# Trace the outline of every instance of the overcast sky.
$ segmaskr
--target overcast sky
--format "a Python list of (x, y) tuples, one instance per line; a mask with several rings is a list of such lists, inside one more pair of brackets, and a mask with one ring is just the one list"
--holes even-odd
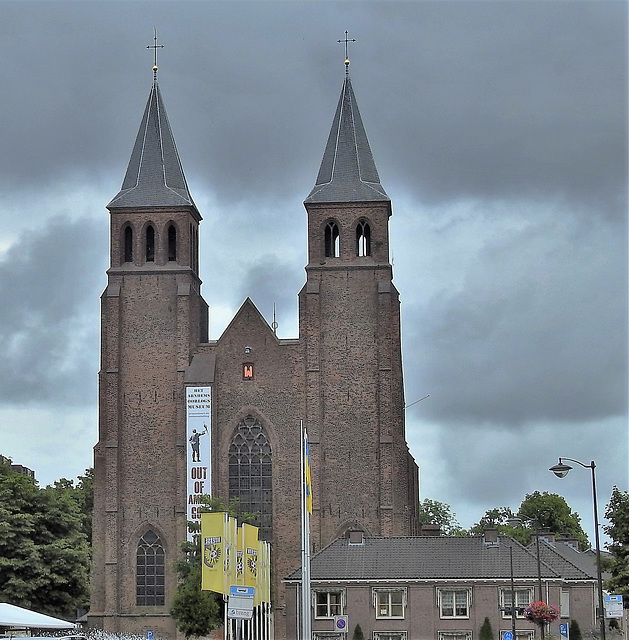
[(625, 2), (462, 1), (458, 2), (272, 2), (85, 2), (0, 2), (0, 106), (3, 124), (0, 167), (0, 452), (35, 470), (41, 484), (76, 476), (92, 464), (92, 449), (97, 439), (97, 374), (99, 367), (99, 300), (108, 264), (108, 201), (119, 191), (152, 80), (154, 26), (159, 35), (159, 83), (191, 192), (201, 212), (201, 269), (213, 340), (217, 338), (247, 295), (270, 322), (276, 302), (280, 337), (297, 337), (297, 294), (306, 278), (306, 217), (302, 202), (314, 184), (344, 76), (344, 31), (349, 30), (352, 82), (382, 183), (392, 200), (391, 243), (395, 282), (401, 294), (406, 403), (431, 396), (407, 409), (407, 439), (421, 470), (421, 497), (447, 502), (466, 528), (496, 505), (517, 509), (525, 494), (538, 490), (563, 494), (593, 540), (591, 471), (578, 468), (562, 481), (547, 471), (561, 455), (596, 464), (601, 516), (614, 485), (628, 489), (627, 356), (627, 6)]

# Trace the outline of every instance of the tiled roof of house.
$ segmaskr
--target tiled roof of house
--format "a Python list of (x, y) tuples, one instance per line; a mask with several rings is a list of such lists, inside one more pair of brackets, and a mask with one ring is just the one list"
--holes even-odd
[[(364, 538), (362, 544), (351, 544), (348, 538), (337, 539), (311, 558), (311, 580), (406, 580), (509, 579), (511, 575), (509, 548), (513, 549), (513, 577), (536, 579), (538, 574), (536, 554), (508, 536), (498, 535), (495, 543), (487, 543), (482, 536), (468, 537), (434, 536), (375, 538)], [(549, 579), (562, 577), (559, 573), (541, 559), (541, 577)], [(289, 580), (300, 579), (301, 573), (299, 569), (288, 576)]]
[(195, 206), (188, 188), (158, 85), (154, 82), (149, 96), (121, 190), (108, 204), (108, 208), (129, 207)]
[[(581, 552), (572, 545), (560, 540), (554, 541), (550, 541), (540, 536), (540, 555), (543, 561), (554, 568), (563, 577), (569, 579), (582, 579), (586, 578), (595, 579), (597, 575), (596, 566), (596, 557), (593, 553), (587, 552)], [(532, 552), (536, 553), (535, 541), (528, 546)]]
[(346, 76), (319, 172), (314, 187), (304, 203), (329, 203), (383, 201), (390, 201), (381, 184), (350, 81), (349, 76)]

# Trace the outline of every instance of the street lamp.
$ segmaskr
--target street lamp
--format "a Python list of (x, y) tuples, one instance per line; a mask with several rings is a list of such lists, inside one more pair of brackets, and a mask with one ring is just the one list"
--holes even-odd
[[(524, 520), (535, 523), (536, 529), (535, 535), (536, 539), (537, 568), (537, 572), (539, 595), (539, 601), (544, 601), (543, 592), (541, 569), (540, 544), (539, 539), (539, 524), (535, 519), (527, 517), (515, 516), (508, 519), (507, 522), (510, 526), (516, 526)], [(540, 624), (540, 631), (541, 639), (544, 640), (545, 636), (545, 626)]]
[(600, 549), (599, 526), (596, 489), (595, 472), (596, 465), (593, 459), (589, 465), (587, 465), (575, 459), (560, 457), (558, 464), (548, 469), (560, 478), (564, 478), (568, 473), (573, 468), (562, 461), (566, 460), (575, 463), (585, 468), (591, 468), (593, 504), (595, 535), (595, 539), (597, 571), (599, 620), (601, 637), (602, 640), (606, 640), (605, 628), (604, 605)]

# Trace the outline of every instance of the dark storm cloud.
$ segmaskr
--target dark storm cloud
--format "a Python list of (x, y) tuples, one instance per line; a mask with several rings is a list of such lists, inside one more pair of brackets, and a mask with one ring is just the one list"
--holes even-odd
[(106, 224), (88, 219), (71, 220), (65, 216), (49, 219), (48, 224), (37, 231), (22, 233), (0, 260), (0, 297), (4, 304), (0, 322), (0, 403), (11, 405), (91, 405), (95, 400), (95, 360), (98, 348), (98, 328), (94, 323), (98, 306), (93, 296), (102, 280), (103, 261), (102, 254), (106, 247)]

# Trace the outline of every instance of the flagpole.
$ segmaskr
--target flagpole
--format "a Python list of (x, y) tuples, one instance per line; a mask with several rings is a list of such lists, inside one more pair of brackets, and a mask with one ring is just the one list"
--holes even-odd
[(300, 421), (301, 459), (301, 505), (302, 547), (302, 570), (301, 593), (302, 599), (301, 606), (302, 614), (301, 618), (302, 634), (302, 640), (311, 640), (310, 590), (310, 563), (309, 520), (308, 497), (308, 489), (311, 493), (311, 487), (307, 487), (307, 475), (309, 475), (309, 462), (306, 458), (307, 438), (307, 433), (303, 426), (303, 420)]

